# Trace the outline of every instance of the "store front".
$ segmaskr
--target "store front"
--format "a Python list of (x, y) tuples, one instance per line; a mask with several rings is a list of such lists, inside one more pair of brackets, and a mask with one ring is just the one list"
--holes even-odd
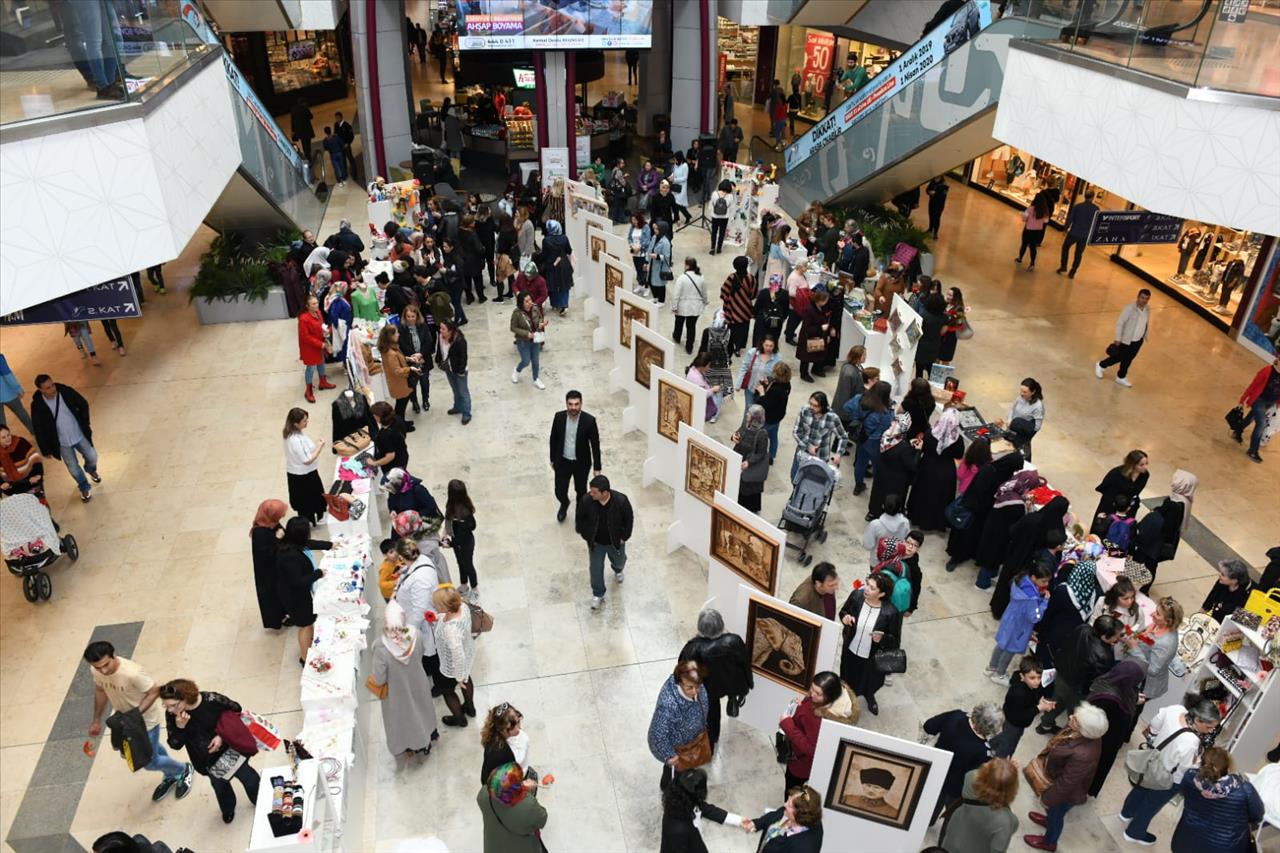
[(313, 105), (347, 97), (347, 80), (350, 70), (345, 63), (346, 52), (340, 50), (335, 30), (230, 33), (223, 36), (223, 43), (255, 92), (273, 114), (287, 113), (300, 96)]
[[(1116, 263), (1156, 286), (1225, 331), (1239, 326), (1261, 276), (1259, 258), (1266, 258), (1277, 241), (1275, 237), (1216, 224), (1186, 220), (1176, 243), (1126, 244), (1111, 248), (1109, 258)], [(1093, 185), (1040, 158), (1008, 145), (1003, 145), (948, 173), (1017, 209), (1024, 210), (1041, 191), (1056, 189), (1059, 193), (1049, 225), (1059, 231), (1065, 230), (1068, 211), (1091, 189), (1095, 195), (1094, 202), (1101, 210), (1145, 210), (1103, 187)]]
[(744, 25), (718, 17), (717, 28), (719, 63), (718, 87), (722, 94), (727, 83), (739, 104), (766, 104), (773, 79), (779, 79), (788, 96), (797, 89), (802, 97), (796, 123), (797, 132), (802, 132), (821, 119), (852, 93), (840, 87), (844, 69), (864, 67), (872, 78), (898, 56), (898, 51), (876, 45), (837, 37), (829, 31), (799, 26), (760, 27)]

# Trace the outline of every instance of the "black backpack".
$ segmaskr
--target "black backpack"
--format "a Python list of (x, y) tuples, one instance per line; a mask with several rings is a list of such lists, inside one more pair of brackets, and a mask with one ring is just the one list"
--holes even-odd
[(716, 217), (720, 218), (727, 217), (729, 208), (727, 197), (721, 196), (715, 200), (713, 207), (713, 212)]

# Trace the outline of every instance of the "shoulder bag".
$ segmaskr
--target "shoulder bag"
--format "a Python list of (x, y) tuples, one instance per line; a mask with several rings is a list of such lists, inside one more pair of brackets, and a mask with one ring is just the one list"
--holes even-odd
[(974, 331), (966, 315), (964, 323), (956, 332), (956, 338), (959, 340), (968, 340), (974, 338)]
[[(882, 674), (892, 674), (905, 673), (907, 668), (907, 655), (894, 636), (886, 633), (882, 639), (881, 648), (873, 653), (872, 657), (873, 663), (877, 671)], [(884, 648), (892, 643), (893, 648)]]
[(1049, 777), (1047, 769), (1047, 759), (1050, 751), (1067, 739), (1077, 736), (1076, 732), (1065, 730), (1052, 737), (1037, 756), (1023, 768), (1023, 775), (1035, 793), (1037, 798), (1041, 798), (1046, 790), (1053, 784), (1053, 780)]
[(1225, 418), (1232, 432), (1239, 433), (1243, 431), (1248, 423), (1243, 405), (1237, 405), (1228, 412)]
[(665, 259), (659, 256), (657, 260), (659, 261), (661, 268), (659, 271), (660, 280), (665, 281), (672, 281), (674, 278), (669, 259)]
[(785, 732), (780, 727), (775, 733), (774, 745), (776, 758), (779, 764), (787, 764), (796, 758), (794, 748)]
[(473, 636), (488, 632), (492, 630), (494, 625), (494, 619), (493, 615), (484, 610), (480, 605), (472, 603), (467, 603), (470, 610), (470, 618), (471, 632)]
[(944, 509), (944, 518), (953, 529), (966, 530), (972, 526), (974, 519), (973, 511), (963, 504), (963, 495), (957, 497)]
[(1164, 791), (1172, 788), (1177, 781), (1165, 766), (1161, 756), (1163, 748), (1185, 732), (1195, 734), (1195, 730), (1189, 727), (1183, 727), (1162, 741), (1159, 745), (1152, 747), (1144, 743), (1136, 749), (1129, 750), (1125, 757), (1125, 767), (1131, 786), (1152, 790)]

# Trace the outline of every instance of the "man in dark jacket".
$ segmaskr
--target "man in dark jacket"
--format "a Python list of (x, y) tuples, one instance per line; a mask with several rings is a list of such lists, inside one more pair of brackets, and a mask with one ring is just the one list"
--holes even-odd
[(339, 226), (339, 230), (327, 238), (325, 246), (332, 250), (341, 250), (359, 259), (360, 253), (364, 251), (365, 245), (360, 236), (353, 231), (350, 219), (341, 219)]
[(302, 234), (302, 240), (289, 252), (289, 259), (296, 262), (300, 268), (309, 256), (317, 247), (317, 243), (313, 232), (309, 230), (304, 230)]
[(315, 134), (312, 122), (313, 114), (309, 109), (305, 97), (299, 97), (292, 106), (290, 110), (292, 137), (298, 144), (305, 162), (311, 164), (312, 144)]
[(1044, 712), (1036, 731), (1041, 734), (1053, 734), (1060, 730), (1055, 720), (1064, 711), (1069, 714), (1084, 697), (1084, 691), (1093, 680), (1109, 671), (1116, 663), (1114, 647), (1123, 635), (1123, 625), (1111, 615), (1098, 616), (1093, 625), (1085, 624), (1078, 626), (1061, 650), (1055, 650), (1054, 660), (1057, 665), (1053, 699), (1056, 704), (1052, 710)]
[[(71, 387), (55, 382), (46, 374), (40, 374), (35, 379), (36, 391), (31, 400), (31, 413), (36, 441), (40, 451), (46, 458), (61, 459), (78, 485), (83, 503), (91, 500), (90, 478), (95, 483), (102, 482), (98, 472), (98, 454), (92, 442), (89, 406), (86, 400)], [(76, 454), (83, 457), (83, 471)]]
[(602, 463), (598, 428), (595, 418), (582, 410), (582, 396), (580, 391), (570, 390), (566, 395), (566, 409), (556, 413), (551, 427), (549, 445), (549, 458), (555, 474), (555, 495), (559, 503), (557, 522), (565, 521), (570, 503), (568, 496), (568, 484), (571, 477), (575, 488), (575, 500), (580, 500), (587, 490), (587, 476), (589, 469), (595, 477), (601, 475)]
[(836, 593), (839, 588), (839, 577), (835, 566), (829, 562), (820, 562), (812, 569), (810, 577), (801, 582), (789, 598), (789, 603), (830, 620), (835, 620), (837, 607)]
[[(1061, 247), (1060, 265), (1056, 272), (1060, 274), (1067, 271), (1069, 279), (1074, 277), (1079, 267), (1093, 226), (1094, 219), (1099, 210), (1098, 206), (1094, 204), (1095, 192), (1091, 189), (1085, 192), (1084, 201), (1072, 207), (1067, 217), (1066, 228), (1067, 233)], [(1069, 251), (1074, 246), (1075, 250), (1069, 273), (1067, 268)]]
[(870, 266), (870, 251), (863, 241), (862, 232), (857, 232), (849, 239), (853, 245), (853, 257), (849, 267), (849, 271), (853, 278), (855, 286), (860, 286), (866, 277)]
[(591, 479), (587, 493), (578, 498), (575, 519), (576, 532), (587, 542), (589, 550), (589, 566), (593, 597), (590, 609), (598, 610), (602, 607), (606, 590), (603, 573), (606, 555), (609, 560), (617, 583), (623, 583), (626, 558), (625, 542), (631, 537), (634, 520), (631, 504), (625, 494), (611, 490), (609, 479), (601, 474)]
[(343, 144), (343, 152), (348, 171), (353, 180), (361, 181), (359, 163), (354, 156), (352, 145), (356, 136), (353, 126), (344, 117), (342, 112), (335, 112), (334, 132)]
[(737, 634), (726, 632), (722, 615), (714, 609), (706, 608), (698, 615), (698, 635), (687, 642), (680, 653), (678, 662), (695, 661), (706, 667), (705, 685), (708, 699), (707, 729), (713, 751), (719, 739), (721, 718), (720, 699), (726, 696), (731, 697), (731, 715), (736, 716), (732, 702), (740, 705), (754, 685), (750, 655), (743, 639)]

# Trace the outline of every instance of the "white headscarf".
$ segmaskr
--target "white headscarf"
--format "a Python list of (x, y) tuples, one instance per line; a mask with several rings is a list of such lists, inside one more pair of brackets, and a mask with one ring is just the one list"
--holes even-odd
[(932, 427), (932, 432), (937, 444), (937, 448), (939, 452), (952, 445), (961, 435), (959, 410), (953, 407), (945, 408), (937, 423)]
[(316, 265), (324, 269), (329, 269), (330, 265), (328, 259), (330, 253), (330, 249), (323, 246), (319, 246), (308, 255), (303, 265), (304, 274), (311, 275)]
[(406, 614), (402, 606), (393, 598), (387, 603), (384, 616), (385, 624), (382, 639), (384, 645), (396, 660), (402, 663), (409, 663), (416, 647), (418, 635), (416, 629), (408, 625)]
[(1171, 483), (1171, 499), (1184, 504), (1184, 510), (1181, 527), (1181, 531), (1185, 532), (1191, 520), (1194, 495), (1199, 482), (1197, 476), (1182, 469), (1176, 469), (1173, 475)]

